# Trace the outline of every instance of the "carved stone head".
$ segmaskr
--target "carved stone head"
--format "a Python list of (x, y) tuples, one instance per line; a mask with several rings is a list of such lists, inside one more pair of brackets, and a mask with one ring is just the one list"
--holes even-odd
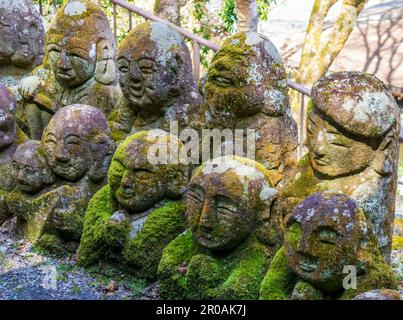
[(18, 68), (25, 69), (31, 69), (41, 63), (43, 58), (44, 42), (44, 30), (39, 13), (31, 0), (0, 0), (0, 65), (12, 65)]
[(258, 113), (262, 113), (272, 116), (279, 116), (284, 114), (289, 108), (286, 73), (282, 60), (275, 46), (265, 36), (252, 32), (239, 33), (226, 39), (220, 49), (215, 55), (209, 68), (205, 88), (205, 95), (213, 118), (218, 124), (231, 125), (236, 118), (247, 117)]
[(152, 160), (156, 153), (161, 152), (166, 154), (167, 148), (174, 148), (174, 150), (180, 147), (180, 142), (173, 136), (162, 130), (154, 129), (155, 130), (143, 131), (131, 135), (127, 138), (118, 147), (113, 157), (112, 163), (108, 173), (108, 179), (113, 195), (120, 205), (131, 212), (136, 213), (145, 211), (164, 199), (177, 199), (181, 197), (185, 190), (188, 180), (187, 167), (180, 162), (172, 161), (166, 157), (160, 162)]
[(110, 28), (108, 18), (101, 9), (93, 2), (82, 0), (73, 0), (68, 2), (58, 10), (49, 27), (46, 40), (46, 44), (44, 65), (53, 72), (58, 82), (63, 86), (73, 88), (81, 85), (90, 79), (94, 77), (96, 81), (105, 84), (109, 84), (113, 82), (117, 79), (117, 71), (115, 61), (115, 41)]
[(120, 84), (124, 95), (132, 108), (154, 114), (164, 115), (164, 108), (170, 105), (180, 96), (190, 91), (195, 85), (192, 75), (192, 68), (189, 51), (182, 36), (168, 26), (164, 24), (156, 22), (146, 22), (139, 25), (131, 31), (120, 46), (118, 54), (118, 63), (120, 75)]
[(347, 275), (342, 272), (345, 266), (351, 265), (357, 267), (357, 275), (361, 272), (360, 268), (364, 267), (362, 261), (366, 250), (372, 250), (376, 243), (371, 229), (362, 211), (354, 200), (345, 195), (332, 192), (314, 193), (300, 203), (285, 219), (284, 225), (285, 229), (285, 239), (284, 244), (289, 267), (300, 277), (325, 292), (334, 292), (342, 288), (343, 279)]
[(399, 110), (393, 97), (389, 91), (381, 81), (372, 75), (358, 72), (340, 72), (323, 78), (316, 83), (312, 90), (313, 107), (308, 117), (307, 126), (307, 141), (310, 162), (315, 171), (329, 177), (337, 177), (359, 172), (371, 164), (378, 173), (385, 174), (392, 172), (396, 149), (398, 129)]
[(0, 84), (0, 149), (7, 147), (14, 143), (16, 139), (16, 121), (15, 117), (16, 107), (16, 103), (15, 98), (8, 90), (4, 85)]
[(97, 182), (101, 181), (105, 178), (114, 149), (114, 144), (111, 139), (109, 130), (104, 113), (98, 109), (90, 106), (77, 104), (65, 107), (61, 109), (54, 115), (45, 129), (42, 139), (41, 144), (48, 163), (54, 173), (58, 176), (66, 180), (74, 182), (79, 180), (87, 175), (92, 181)]
[(187, 214), (188, 222), (194, 236), (203, 247), (213, 250), (231, 249), (239, 245), (255, 228), (258, 223), (270, 216), (270, 205), (277, 193), (271, 186), (267, 171), (263, 166), (249, 159), (229, 156), (214, 159), (204, 164), (196, 170), (188, 186), (187, 205)]
[(34, 194), (42, 189), (46, 186), (55, 182), (55, 177), (48, 165), (45, 158), (40, 151), (40, 141), (30, 140), (18, 146), (14, 154), (13, 161), (13, 174), (16, 181), (18, 189), (25, 193)]

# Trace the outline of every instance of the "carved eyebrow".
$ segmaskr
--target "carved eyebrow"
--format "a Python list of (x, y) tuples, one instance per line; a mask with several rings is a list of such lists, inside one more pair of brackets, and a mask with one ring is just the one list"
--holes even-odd
[(70, 134), (66, 136), (65, 139), (67, 138), (74, 137), (81, 139), (83, 139), (78, 135), (74, 134)]
[(47, 133), (45, 139), (47, 139), (51, 138), (56, 140), (57, 139), (55, 135), (52, 133)]

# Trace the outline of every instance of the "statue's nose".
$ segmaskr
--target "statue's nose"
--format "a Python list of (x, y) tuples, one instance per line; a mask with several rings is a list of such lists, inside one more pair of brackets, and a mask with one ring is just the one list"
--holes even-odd
[(63, 145), (59, 144), (58, 144), (55, 151), (55, 157), (58, 162), (67, 162), (69, 161), (69, 157)]
[(59, 68), (63, 70), (69, 70), (71, 69), (71, 65), (68, 57), (67, 54), (66, 50), (62, 50), (59, 61)]

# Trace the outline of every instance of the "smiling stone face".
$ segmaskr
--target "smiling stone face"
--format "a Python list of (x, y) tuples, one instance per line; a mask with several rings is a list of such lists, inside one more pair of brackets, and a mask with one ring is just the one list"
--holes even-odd
[(94, 76), (96, 72), (96, 61), (112, 59), (115, 45), (107, 17), (100, 8), (93, 3), (86, 1), (75, 0), (69, 2), (58, 10), (50, 25), (46, 43), (45, 62), (53, 72), (57, 80), (64, 86), (73, 88), (81, 85)]
[[(48, 162), (54, 173), (63, 178), (69, 181), (76, 181), (82, 178), (87, 172), (91, 175), (95, 174), (92, 169), (96, 166), (100, 166), (110, 147), (111, 142), (109, 136), (109, 130), (107, 124), (105, 115), (99, 110), (93, 107), (84, 105), (74, 105), (65, 107), (55, 114), (45, 129), (43, 137), (41, 142)], [(106, 171), (105, 169), (98, 169)]]
[[(165, 198), (170, 198), (174, 199), (180, 197), (187, 182), (187, 176), (185, 167), (180, 164), (152, 164), (149, 159), (149, 149), (159, 143), (178, 143), (174, 137), (169, 135), (161, 130), (150, 130), (137, 133), (130, 136), (119, 146), (113, 158), (111, 166), (108, 173), (108, 180), (113, 195), (119, 203), (123, 207), (132, 212), (143, 212)], [(158, 131), (159, 135), (153, 135)]]
[(18, 68), (29, 69), (37, 65), (42, 61), (43, 55), (44, 31), (39, 13), (35, 7), (31, 0), (18, 0), (12, 1), (4, 0), (0, 0), (0, 65), (12, 65)]
[(16, 138), (16, 131), (15, 108), (16, 108), (15, 103), (15, 99), (13, 95), (7, 90), (7, 88), (0, 84), (0, 149), (8, 146), (14, 143)]
[(288, 107), (286, 75), (282, 60), (275, 46), (265, 37), (256, 33), (248, 32), (235, 35), (225, 40), (221, 48), (214, 57), (208, 72), (205, 91), (212, 115), (220, 123), (224, 123), (232, 117), (244, 117), (253, 115), (261, 112), (273, 116), (283, 115)]
[(285, 220), (285, 250), (289, 267), (300, 277), (321, 289), (330, 293), (341, 289), (344, 277), (343, 270), (344, 266), (349, 265), (358, 266), (358, 253), (369, 230), (364, 215), (353, 200), (345, 195), (328, 192), (314, 194), (301, 202)]
[(183, 38), (180, 34), (164, 24), (153, 22), (146, 22), (133, 29), (125, 39), (119, 48), (118, 61), (120, 76), (120, 82), (122, 90), (130, 105), (137, 110), (141, 110), (152, 113), (163, 114), (163, 109), (171, 100), (180, 95), (178, 88), (183, 85), (185, 78), (191, 75), (192, 70), (189, 58), (189, 53)]
[[(268, 178), (263, 168), (253, 166), (254, 162), (239, 158), (223, 157), (206, 163), (196, 171), (189, 184), (187, 199), (187, 210), (188, 222), (194, 236), (202, 246), (212, 250), (232, 249), (241, 243), (254, 228), (259, 213), (267, 203), (271, 201), (276, 193), (270, 186)], [(217, 162), (222, 159), (223, 163)]]
[(40, 145), (39, 141), (30, 140), (20, 145), (15, 152), (13, 159), (13, 174), (17, 182), (17, 187), (23, 192), (33, 194), (39, 191), (47, 184), (54, 180), (51, 172), (47, 165), (45, 158), (38, 152)]

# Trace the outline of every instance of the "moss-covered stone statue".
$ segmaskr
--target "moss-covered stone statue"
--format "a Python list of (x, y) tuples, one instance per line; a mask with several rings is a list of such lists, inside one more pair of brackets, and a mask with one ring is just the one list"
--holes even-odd
[(173, 136), (160, 129), (147, 130), (130, 135), (118, 147), (113, 158), (108, 174), (109, 184), (96, 193), (90, 203), (85, 217), (84, 228), (78, 253), (78, 263), (82, 265), (89, 265), (97, 263), (104, 259), (117, 259), (127, 265), (138, 275), (145, 278), (151, 278), (155, 276), (163, 248), (180, 233), (185, 229), (185, 204), (181, 199), (188, 181), (187, 168), (181, 162), (177, 163), (168, 159), (159, 163), (151, 160), (154, 154), (153, 148), (175, 148), (180, 146), (178, 140)]
[[(60, 109), (52, 118), (44, 131), (43, 137), (38, 148), (35, 142), (31, 142), (22, 148), (14, 158), (15, 170), (21, 177), (18, 188), (11, 194), (8, 200), (8, 207), (12, 209), (23, 222), (26, 236), (46, 249), (53, 251), (65, 248), (64, 244), (73, 244), (78, 242), (81, 236), (84, 216), (90, 199), (106, 182), (107, 172), (115, 147), (111, 138), (105, 115), (98, 109), (85, 105), (72, 105)], [(42, 174), (33, 174), (30, 179), (22, 177), (23, 166), (30, 164), (31, 168), (37, 163), (37, 169), (42, 168)], [(32, 157), (31, 162), (27, 161), (26, 157)]]
[(353, 300), (403, 300), (403, 294), (401, 294), (398, 290), (382, 289), (376, 289), (366, 292), (362, 293), (353, 298)]
[(17, 102), (17, 122), (22, 129), (25, 129), (24, 117), (19, 89), (21, 79), (27, 76), (37, 66), (41, 64), (44, 56), (44, 30), (40, 15), (32, 0), (0, 0), (0, 83), (8, 87), (11, 92), (15, 95)]
[[(46, 42), (44, 64), (35, 71), (32, 76), (23, 80), (21, 84), (21, 93), (26, 102), (27, 119), (31, 138), (40, 140), (44, 128), (52, 115), (62, 107), (73, 104), (86, 104), (98, 108), (108, 116), (121, 98), (121, 93), (118, 82), (118, 74), (115, 53), (116, 44), (106, 15), (95, 3), (83, 0), (73, 0), (68, 2), (57, 11), (50, 24), (46, 37)], [(37, 73), (42, 69), (45, 76), (39, 77)]]
[(214, 159), (204, 164), (196, 170), (188, 186), (187, 203), (187, 217), (189, 228), (170, 243), (164, 250), (158, 267), (159, 285), (159, 293), (162, 298), (175, 299), (258, 299), (260, 284), (269, 265), (270, 260), (279, 246), (277, 240), (278, 225), (272, 224), (272, 228), (264, 227), (271, 232), (260, 234), (263, 225), (272, 223), (270, 213), (270, 206), (277, 193), (270, 185), (268, 171), (260, 164), (249, 159), (229, 156)]
[(27, 138), (19, 128), (16, 123), (16, 101), (14, 95), (4, 86), (0, 82), (0, 225), (8, 218), (10, 214), (5, 204), (5, 195), (15, 187), (15, 181), (12, 177), (12, 159), (18, 145), (24, 142)]
[(391, 289), (397, 288), (397, 283), (393, 271), (383, 258), (371, 226), (357, 203), (348, 196), (329, 191), (321, 193), (316, 193), (303, 200), (286, 218), (284, 222), (285, 234), (284, 246), (277, 252), (262, 283), (260, 299), (285, 299), (308, 300), (335, 299), (352, 299), (357, 295), (376, 288)]
[(178, 121), (179, 130), (199, 121), (199, 113), (200, 95), (192, 75), (192, 65), (188, 48), (182, 36), (165, 24), (154, 22), (145, 22), (131, 30), (120, 46), (118, 54), (118, 61), (120, 76), (120, 84), (125, 98), (109, 119), (111, 129), (114, 140), (120, 142), (129, 134), (143, 130), (156, 129), (170, 130), (170, 122)]
[(262, 35), (252, 32), (239, 33), (226, 39), (220, 49), (215, 55), (209, 68), (203, 91), (208, 110), (211, 116), (209, 124), (214, 128), (245, 129), (254, 129), (256, 133), (255, 159), (261, 163), (270, 171), (276, 174), (274, 186), (283, 187), (293, 175), (296, 164), (297, 132), (297, 126), (291, 115), (290, 111), (287, 82), (287, 75), (280, 56), (274, 45)]
[[(40, 148), (40, 141), (30, 140), (18, 146), (13, 157), (13, 166), (12, 177), (16, 182), (16, 186), (13, 191), (7, 194), (6, 198), (7, 208), (13, 215), (17, 216), (17, 226), (16, 231), (34, 243), (39, 239), (43, 232), (43, 229), (46, 224), (48, 213), (52, 210), (48, 209), (53, 206), (51, 193), (49, 191), (56, 189), (56, 177), (47, 163), (44, 155)], [(42, 195), (49, 194), (46, 196)]]
[(307, 140), (308, 154), (300, 160), (294, 180), (280, 195), (280, 201), (276, 205), (275, 211), (285, 216), (304, 198), (317, 191), (332, 190), (348, 195), (358, 203), (373, 226), (382, 252), (388, 261), (390, 254), (394, 214), (400, 125), (398, 108), (394, 99), (389, 91), (380, 80), (371, 75), (357, 72), (341, 72), (322, 78), (312, 87), (312, 102), (307, 121)]

